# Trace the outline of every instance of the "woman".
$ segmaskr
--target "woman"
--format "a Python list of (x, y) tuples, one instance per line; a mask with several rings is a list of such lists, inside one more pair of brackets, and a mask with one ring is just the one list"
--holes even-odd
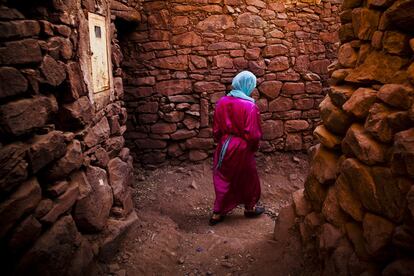
[(213, 214), (210, 219), (210, 225), (214, 225), (222, 221), (227, 213), (240, 204), (244, 204), (245, 208), (244, 213), (246, 217), (254, 217), (258, 216), (264, 212), (264, 208), (255, 205), (260, 197), (261, 190), (254, 155), (257, 150), (262, 133), (260, 123), (260, 112), (254, 101), (250, 96), (256, 85), (256, 78), (253, 73), (247, 71), (243, 71), (236, 76), (232, 82), (233, 90), (217, 102), (214, 117), (213, 135), (215, 140), (218, 144), (214, 157), (213, 179), (216, 197), (213, 210)]

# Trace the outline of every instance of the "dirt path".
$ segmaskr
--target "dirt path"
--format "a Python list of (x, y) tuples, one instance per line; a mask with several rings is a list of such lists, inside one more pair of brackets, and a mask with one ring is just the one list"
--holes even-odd
[(279, 237), (278, 241), (273, 240), (274, 220), (277, 216), (280, 208), (288, 204), (291, 192), (302, 187), (308, 168), (306, 155), (277, 154), (258, 158), (258, 165), (262, 186), (262, 195), (261, 202), (267, 209), (266, 215), (253, 219), (244, 219), (242, 207), (237, 209), (222, 223), (213, 227), (207, 225), (214, 197), (210, 160), (200, 164), (188, 164), (181, 166), (167, 166), (151, 170), (137, 169), (137, 180), (134, 184), (134, 199), (140, 222), (128, 235), (122, 247), (111, 263), (102, 265), (103, 274), (126, 275), (282, 275), (308, 275), (311, 270), (303, 259), (297, 234)]

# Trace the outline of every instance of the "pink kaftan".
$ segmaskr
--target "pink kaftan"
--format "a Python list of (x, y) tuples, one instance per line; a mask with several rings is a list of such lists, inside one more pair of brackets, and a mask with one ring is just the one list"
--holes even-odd
[[(252, 102), (242, 99), (230, 96), (225, 96), (220, 99), (216, 105), (213, 130), (214, 138), (218, 145), (214, 157), (213, 179), (216, 197), (213, 210), (215, 212), (224, 215), (240, 204), (244, 204), (246, 208), (252, 208), (256, 204), (260, 197), (261, 192), (260, 183), (256, 167), (256, 162), (254, 156), (255, 151), (257, 151), (262, 134), (260, 123), (260, 113), (258, 107)], [(229, 134), (232, 136), (220, 168), (217, 168), (220, 152)]]

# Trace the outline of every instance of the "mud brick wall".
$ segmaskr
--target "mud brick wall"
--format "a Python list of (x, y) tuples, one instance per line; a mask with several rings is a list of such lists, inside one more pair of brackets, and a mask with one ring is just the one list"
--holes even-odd
[[(95, 12), (110, 18), (108, 1), (100, 1), (99, 6), (93, 1), (1, 1), (0, 8), (0, 250), (3, 275), (80, 275), (96, 257), (105, 258), (115, 246), (122, 233), (137, 220), (128, 186), (132, 176), (132, 159), (122, 137), (126, 129), (127, 114), (122, 101), (122, 80), (115, 78), (116, 88), (98, 103), (92, 103), (89, 72), (85, 68), (85, 55), (88, 51), (87, 12)], [(117, 19), (127, 7), (119, 4), (114, 11), (112, 18)], [(127, 20), (135, 20), (139, 18), (136, 12), (128, 12)], [(114, 70), (120, 74), (115, 62)]]
[(314, 132), (320, 143), (313, 149), (310, 173), (305, 184), (305, 190), (296, 192), (294, 196), (296, 215), (301, 218), (300, 229), (305, 247), (319, 250), (319, 255), (324, 264), (325, 275), (411, 275), (414, 270), (414, 74), (413, 54), (414, 50), (414, 0), (382, 1), (371, 0), (365, 1), (345, 0), (340, 15), (342, 25), (339, 32), (341, 43), (338, 54), (338, 61), (331, 76), (331, 84), (329, 92), (319, 107), (323, 125), (318, 126)]
[(168, 159), (176, 161), (206, 159), (213, 149), (212, 128), (212, 117), (215, 102), (229, 91), (232, 78), (241, 70), (251, 70), (258, 78), (258, 90), (254, 94), (262, 114), (264, 135), (261, 147), (262, 152), (301, 150), (306, 149), (313, 144), (312, 132), (319, 120), (318, 106), (325, 93), (328, 65), (335, 60), (338, 44), (337, 31), (339, 27), (339, 1), (334, 0), (316, 1), (207, 0), (203, 1), (193, 0), (169, 0), (165, 1), (143, 1), (142, 22), (138, 28), (126, 30), (120, 40), (124, 57), (122, 65), (126, 74), (124, 82), (126, 106), (129, 116), (126, 138), (128, 146), (138, 160), (148, 163), (158, 163)]

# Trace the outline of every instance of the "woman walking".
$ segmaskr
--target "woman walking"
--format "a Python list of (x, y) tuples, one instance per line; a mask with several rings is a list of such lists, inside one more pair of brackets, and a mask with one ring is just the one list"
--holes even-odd
[(262, 135), (260, 123), (260, 112), (254, 101), (250, 96), (256, 85), (256, 78), (253, 73), (247, 71), (243, 71), (236, 76), (232, 82), (233, 90), (217, 102), (214, 117), (214, 123), (213, 130), (214, 138), (218, 145), (214, 157), (213, 179), (216, 197), (213, 210), (213, 214), (210, 219), (210, 225), (214, 225), (222, 221), (227, 213), (240, 204), (244, 204), (245, 209), (244, 214), (247, 217), (254, 217), (258, 216), (264, 212), (264, 208), (255, 205), (260, 197), (261, 190), (254, 155), (257, 150)]

